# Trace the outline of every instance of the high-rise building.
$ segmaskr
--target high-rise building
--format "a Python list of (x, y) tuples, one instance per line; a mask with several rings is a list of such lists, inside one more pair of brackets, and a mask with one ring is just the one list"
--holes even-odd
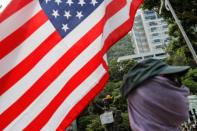
[(139, 60), (152, 57), (160, 59), (166, 58), (167, 54), (165, 53), (164, 48), (169, 41), (168, 30), (168, 26), (166, 22), (165, 22), (163, 18), (159, 17), (157, 13), (151, 10), (146, 10), (144, 11), (140, 9), (137, 13), (135, 17), (135, 21), (134, 24), (133, 29), (130, 33), (130, 34), (133, 39), (133, 41), (135, 49), (135, 54), (127, 56), (119, 57), (118, 61), (121, 61), (129, 59), (134, 59)]

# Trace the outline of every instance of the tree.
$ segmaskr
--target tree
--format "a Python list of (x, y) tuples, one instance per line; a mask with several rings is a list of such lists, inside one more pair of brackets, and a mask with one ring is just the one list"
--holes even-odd
[(104, 126), (102, 126), (99, 117), (99, 115), (103, 113), (104, 112), (103, 103), (103, 98), (105, 98), (107, 94), (113, 96), (113, 101), (111, 105), (110, 106), (114, 113), (117, 110), (122, 112), (121, 114), (122, 122), (118, 122), (115, 124), (120, 131), (128, 131), (130, 130), (128, 116), (127, 109), (127, 105), (126, 100), (124, 100), (121, 96), (120, 88), (122, 84), (122, 80), (123, 76), (127, 71), (128, 73), (129, 68), (132, 67), (135, 62), (133, 61), (126, 61), (119, 63), (118, 63), (116, 59), (112, 59), (109, 63), (109, 71), (111, 76), (109, 80), (109, 81), (104, 89), (92, 102), (88, 107), (81, 115), (78, 120), (78, 128), (79, 130), (92, 131), (104, 131)]
[[(168, 58), (168, 62), (172, 64), (187, 65), (195, 66), (196, 64), (194, 60), (191, 56), (191, 54), (174, 20), (170, 12), (166, 10), (163, 8), (161, 16), (168, 22), (169, 26), (169, 34), (171, 37), (171, 41), (167, 48), (168, 54), (171, 56)], [(171, 3), (177, 15), (183, 26), (183, 27), (192, 43), (195, 51), (196, 50), (197, 50), (197, 2), (196, 0), (170, 0)], [(143, 9), (152, 9), (156, 11), (157, 12), (159, 12), (160, 4), (161, 0), (145, 0), (144, 2)]]
[(111, 61), (112, 59), (116, 59), (121, 56), (123, 56), (130, 55), (134, 53), (134, 49), (132, 45), (133, 45), (132, 42), (131, 37), (129, 34), (127, 35), (115, 44), (108, 52), (108, 61)]
[(110, 66), (109, 70), (110, 76), (110, 81), (116, 82), (122, 80), (125, 73), (126, 74), (128, 72), (129, 68), (131, 68), (135, 63), (135, 61), (131, 60), (119, 62), (117, 62), (117, 59), (111, 59), (113, 60), (109, 61), (109, 68)]
[(183, 76), (183, 81), (184, 85), (188, 86), (189, 88), (190, 86), (190, 92), (194, 93), (192, 94), (197, 94), (197, 68), (196, 68), (189, 70), (189, 71), (185, 76), (184, 78)]
[[(197, 87), (195, 80), (196, 80), (196, 65), (197, 65), (191, 55), (190, 50), (189, 50), (185, 41), (172, 16), (171, 12), (168, 11), (164, 8), (163, 8), (161, 16), (168, 22), (169, 26), (168, 25), (169, 31), (169, 35), (171, 36), (171, 40), (167, 47), (167, 51), (169, 55), (168, 59), (167, 57), (167, 61), (169, 64), (176, 65), (189, 65), (193, 68), (195, 68), (190, 70), (183, 79), (183, 83), (190, 88), (191, 93), (196, 93)], [(197, 51), (197, 1), (195, 0), (170, 0), (171, 4), (175, 11), (184, 29), (190, 40), (193, 45), (195, 51)], [(156, 10), (154, 11), (159, 12), (160, 7), (161, 3), (161, 0), (145, 0), (144, 2), (143, 9)]]

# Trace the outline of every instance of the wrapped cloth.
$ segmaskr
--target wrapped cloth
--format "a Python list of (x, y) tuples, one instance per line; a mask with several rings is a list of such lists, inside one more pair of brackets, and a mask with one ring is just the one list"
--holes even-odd
[(134, 131), (180, 131), (179, 127), (182, 123), (188, 119), (189, 115), (189, 105), (187, 97), (189, 95), (189, 91), (187, 87), (183, 86), (179, 87), (177, 87), (168, 79), (164, 77), (160, 76), (155, 76), (151, 78), (150, 78), (143, 82), (143, 84), (140, 84), (138, 88), (129, 94), (127, 98), (128, 104), (128, 109), (130, 120), (130, 125), (133, 130)]

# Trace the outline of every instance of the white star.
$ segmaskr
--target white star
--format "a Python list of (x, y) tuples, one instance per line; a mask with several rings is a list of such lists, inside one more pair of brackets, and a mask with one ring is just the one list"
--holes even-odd
[(79, 0), (78, 4), (80, 4), (82, 6), (87, 3), (84, 2), (84, 0)]
[(96, 0), (92, 0), (91, 3), (94, 7), (98, 2)]
[(76, 18), (77, 16), (80, 20), (82, 16), (83, 18), (82, 11), (78, 12), (77, 10), (77, 13)]
[(45, 0), (46, 4), (50, 1), (52, 0)]
[(70, 11), (66, 11), (65, 10), (64, 15), (68, 20), (70, 16), (71, 18)]
[(67, 0), (66, 4), (67, 3), (70, 7), (73, 3), (73, 1), (72, 0)]
[(58, 5), (63, 2), (60, 0), (55, 0), (55, 1), (57, 4)]
[(56, 19), (59, 15), (58, 10), (53, 10), (52, 17), (53, 15)]
[(62, 24), (62, 28), (60, 29), (64, 30), (65, 33), (68, 29), (69, 29), (67, 24)]

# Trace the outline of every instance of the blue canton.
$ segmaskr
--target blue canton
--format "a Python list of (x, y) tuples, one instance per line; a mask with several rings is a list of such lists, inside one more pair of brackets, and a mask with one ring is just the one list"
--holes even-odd
[(53, 25), (62, 37), (64, 37), (70, 32), (85, 19), (105, 0), (41, 0), (39, 1), (42, 8), (46, 14)]

